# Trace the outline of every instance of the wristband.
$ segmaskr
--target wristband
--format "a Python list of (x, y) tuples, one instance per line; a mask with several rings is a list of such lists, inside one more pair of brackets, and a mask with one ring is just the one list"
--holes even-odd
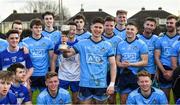
[(114, 88), (115, 82), (110, 82), (109, 86), (112, 87), (113, 86)]

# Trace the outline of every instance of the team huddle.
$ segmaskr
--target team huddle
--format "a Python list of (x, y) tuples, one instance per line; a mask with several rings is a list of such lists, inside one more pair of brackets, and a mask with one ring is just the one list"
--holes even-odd
[[(133, 21), (127, 22), (127, 11), (123, 10), (117, 10), (115, 18), (107, 16), (105, 19), (98, 17), (94, 18), (91, 24), (89, 31), (85, 30), (85, 17), (81, 14), (79, 14), (74, 17), (72, 22), (62, 26), (60, 31), (54, 28), (54, 14), (48, 11), (42, 14), (42, 19), (33, 19), (30, 23), (30, 29), (32, 33), (30, 36), (24, 38), (21, 34), (23, 29), (22, 22), (19, 20), (15, 20), (12, 25), (12, 28), (6, 34), (6, 40), (0, 38), (0, 104), (32, 104), (32, 93), (38, 89), (40, 92), (36, 99), (36, 104), (42, 104), (46, 105), (51, 104), (115, 104), (119, 101), (122, 104), (134, 105), (135, 104), (169, 104), (170, 100), (170, 90), (173, 89), (174, 98), (176, 103), (180, 105), (180, 99), (179, 90), (175, 88), (178, 82), (176, 78), (180, 76), (175, 76), (180, 69), (178, 66), (180, 65), (180, 22), (176, 16), (171, 15), (166, 18), (166, 32), (162, 32), (159, 36), (153, 33), (157, 25), (156, 19), (149, 17), (144, 21), (142, 33), (138, 33), (138, 25)], [(117, 93), (121, 100), (116, 100)]]

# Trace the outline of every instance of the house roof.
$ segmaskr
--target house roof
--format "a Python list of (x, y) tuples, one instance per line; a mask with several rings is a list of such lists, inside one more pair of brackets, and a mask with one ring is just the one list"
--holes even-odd
[(158, 18), (156, 17), (163, 19), (161, 18), (165, 18), (170, 15), (174, 15), (170, 13), (166, 11), (165, 11), (160, 8), (157, 10), (144, 10), (142, 7), (142, 10), (137, 13), (129, 18), (130, 19), (139, 18), (140, 19), (144, 18), (142, 19), (149, 17)]
[(73, 19), (76, 15), (81, 14), (86, 18), (86, 23), (90, 24), (95, 17), (99, 17), (106, 18), (104, 17), (109, 16), (113, 17), (113, 16), (103, 11), (101, 10), (103, 9), (99, 9), (99, 11), (86, 11), (82, 10), (72, 17), (65, 22), (66, 23), (72, 21), (73, 21)]
[[(3, 22), (13, 22), (15, 20), (21, 20), (22, 22), (25, 21), (30, 21), (35, 18), (39, 18), (42, 19), (41, 15), (42, 17), (42, 13), (13, 13), (11, 14), (7, 17), (7, 18), (2, 21)], [(58, 16), (57, 17), (56, 15), (55, 20), (58, 20)]]

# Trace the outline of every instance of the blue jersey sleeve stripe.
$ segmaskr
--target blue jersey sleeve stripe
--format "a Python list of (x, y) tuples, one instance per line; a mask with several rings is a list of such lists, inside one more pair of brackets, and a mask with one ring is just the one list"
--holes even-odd
[(108, 58), (116, 55), (113, 54), (111, 55), (109, 55)]
[(74, 49), (77, 54), (78, 52), (78, 50), (74, 45), (73, 48)]

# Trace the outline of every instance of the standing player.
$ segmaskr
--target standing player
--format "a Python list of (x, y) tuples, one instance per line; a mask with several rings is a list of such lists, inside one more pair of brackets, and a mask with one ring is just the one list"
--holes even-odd
[(13, 93), (9, 92), (10, 86), (11, 88), (11, 83), (12, 83), (14, 78), (13, 77), (13, 73), (12, 73), (8, 71), (0, 71), (0, 104), (2, 105), (13, 104), (17, 104), (17, 99), (15, 95)]
[(17, 30), (9, 30), (6, 34), (6, 38), (7, 36), (6, 40), (7, 40), (9, 45), (8, 45), (7, 49), (6, 49), (0, 53), (0, 70), (5, 70), (11, 65), (14, 63), (18, 63), (17, 62), (24, 64), (28, 70), (27, 69), (27, 74), (25, 78), (25, 80), (28, 80), (32, 74), (33, 72), (33, 66), (31, 61), (30, 56), (29, 54), (25, 54), (23, 50), (24, 49), (19, 48), (18, 44), (20, 39), (20, 37)]
[(150, 74), (146, 71), (140, 71), (137, 75), (138, 79), (137, 84), (138, 82), (139, 88), (131, 92), (128, 97), (127, 101), (127, 105), (155, 105), (159, 104), (168, 105), (168, 103), (167, 98), (165, 94), (162, 90), (155, 88), (150, 85), (152, 85), (151, 74)]
[(19, 105), (22, 104), (29, 105), (33, 104), (31, 102), (29, 93), (27, 88), (23, 85), (26, 81), (25, 80), (26, 71), (24, 65), (23, 65), (20, 63), (15, 63), (11, 65), (7, 70), (12, 72), (13, 74), (14, 72), (15, 78), (15, 79), (12, 85), (11, 86), (10, 91), (15, 94), (16, 98), (17, 98), (17, 102)]
[(117, 51), (116, 61), (118, 68), (119, 66), (120, 74), (118, 78), (118, 87), (120, 90), (120, 103), (125, 105), (128, 94), (133, 90), (137, 88), (137, 79), (136, 75), (141, 69), (141, 67), (146, 66), (148, 62), (148, 48), (146, 44), (136, 36), (137, 32), (138, 32), (136, 24), (133, 22), (128, 22), (126, 28), (126, 39), (118, 44)]
[(176, 69), (179, 65), (180, 67), (180, 37), (178, 40), (174, 42), (172, 46), (172, 48), (171, 52), (172, 50), (171, 55), (172, 68), (173, 70)]
[(138, 38), (144, 41), (148, 47), (148, 63), (146, 67), (145, 65), (143, 69), (148, 71), (148, 74), (149, 72), (152, 76), (152, 80), (156, 72), (156, 67), (154, 57), (155, 46), (155, 42), (156, 42), (158, 38), (157, 35), (153, 34), (154, 29), (155, 31), (156, 25), (156, 20), (153, 18), (149, 17), (148, 19), (147, 17), (144, 23), (144, 30), (142, 34), (139, 34), (136, 36), (140, 37)]
[(45, 24), (45, 27), (43, 31), (42, 30), (42, 34), (44, 37), (48, 37), (53, 43), (53, 45), (54, 47), (56, 43), (57, 45), (57, 43), (60, 39), (61, 34), (60, 31), (59, 31), (53, 28), (55, 27), (53, 27), (54, 21), (54, 17), (55, 17), (53, 13), (48, 11), (42, 14), (42, 16), (43, 20)]
[[(75, 53), (79, 53), (80, 57), (80, 81), (79, 98), (82, 104), (92, 104), (93, 101), (95, 105), (95, 103), (98, 104), (103, 104), (108, 99), (107, 95), (113, 94), (116, 75), (116, 66), (114, 54), (114, 50), (109, 42), (103, 40), (101, 36), (103, 32), (104, 28), (104, 22), (102, 18), (95, 18), (92, 23), (91, 27), (92, 35), (91, 37), (85, 40), (83, 40), (74, 45), (74, 47), (66, 50), (63, 53), (65, 57), (71, 56), (77, 54)], [(108, 67), (108, 62), (110, 66), (109, 66), (111, 74), (111, 81), (109, 86), (107, 88), (106, 78)]]
[(58, 76), (60, 80), (60, 87), (66, 89), (67, 91), (70, 87), (70, 89), (72, 93), (72, 103), (74, 104), (78, 104), (78, 93), (79, 87), (80, 69), (79, 58), (79, 54), (77, 54), (73, 56), (67, 58), (63, 57), (63, 56), (59, 49), (64, 43), (65, 41), (68, 46), (68, 47), (72, 47), (79, 41), (75, 38), (76, 32), (76, 27), (77, 27), (76, 23), (72, 22), (68, 23), (68, 25), (70, 28), (69, 33), (66, 35), (67, 34), (62, 31), (61, 40), (62, 41), (55, 45), (54, 53), (51, 64), (51, 71), (54, 71), (55, 69), (55, 62), (57, 59), (59, 55), (60, 57), (59, 56), (60, 61), (58, 75)]
[(45, 87), (45, 83), (44, 85), (45, 77), (45, 76), (50, 66), (49, 65), (49, 59), (50, 61), (53, 53), (53, 45), (50, 39), (46, 38), (41, 35), (42, 29), (42, 25), (43, 25), (41, 20), (39, 19), (33, 19), (30, 24), (30, 27), (32, 32), (32, 36), (28, 37), (24, 39), (23, 40), (23, 41), (27, 46), (30, 52), (30, 58), (31, 58), (34, 69), (34, 71), (31, 77), (32, 85), (31, 83), (32, 89), (32, 90), (37, 89), (39, 89), (41, 92)]
[(85, 23), (85, 17), (84, 16), (79, 14), (80, 15), (75, 16), (73, 19), (73, 21), (77, 24), (76, 37), (78, 40), (86, 39), (90, 37), (91, 35), (92, 34), (84, 29)]
[(117, 25), (115, 27), (114, 32), (115, 34), (120, 36), (124, 41), (126, 37), (126, 30), (127, 16), (127, 11), (123, 10), (117, 10), (116, 15), (116, 19)]
[[(102, 36), (104, 40), (110, 42), (114, 50), (115, 53), (116, 51), (116, 49), (119, 42), (123, 40), (122, 39), (120, 36), (115, 35), (115, 32), (114, 34), (113, 30), (115, 26), (115, 22), (114, 18), (110, 17), (106, 17), (105, 19), (104, 28), (104, 32)], [(112, 94), (110, 98), (108, 100), (109, 104), (116, 104), (116, 94)], [(110, 81), (110, 72), (108, 69), (107, 78), (107, 82), (109, 85)]]
[(37, 98), (37, 105), (62, 105), (69, 104), (71, 103), (71, 99), (70, 95), (68, 91), (62, 88), (59, 88), (59, 83), (58, 74), (55, 72), (48, 72), (45, 77), (45, 83), (47, 87), (47, 88), (42, 91)]
[(159, 74), (159, 81), (160, 87), (165, 93), (169, 101), (170, 93), (170, 91), (172, 83), (172, 76), (173, 72), (171, 60), (171, 52), (173, 43), (177, 40), (178, 40), (179, 36), (179, 35), (176, 34), (176, 27), (175, 25), (177, 18), (176, 16), (171, 15), (167, 17), (166, 27), (167, 31), (167, 32), (160, 36), (156, 42), (155, 56), (155, 60), (158, 68)]

